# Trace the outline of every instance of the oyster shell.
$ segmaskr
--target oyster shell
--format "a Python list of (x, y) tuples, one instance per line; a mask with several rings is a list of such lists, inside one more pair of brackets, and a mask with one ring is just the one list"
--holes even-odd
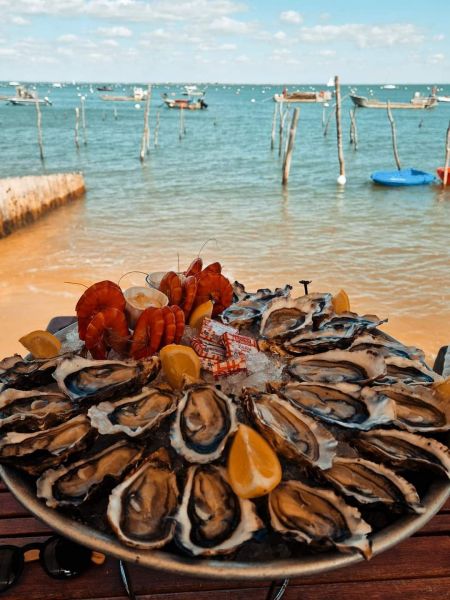
[(45, 499), (47, 505), (54, 508), (58, 506), (78, 506), (84, 502), (99, 488), (106, 478), (118, 479), (141, 457), (143, 450), (132, 445), (128, 441), (123, 440), (105, 448), (101, 451), (70, 464), (63, 465), (58, 468), (45, 471), (37, 481), (37, 497)]
[(244, 285), (236, 281), (233, 286), (234, 296), (234, 303), (222, 312), (221, 317), (223, 322), (238, 328), (249, 327), (258, 322), (269, 304), (276, 298), (288, 297), (293, 287), (287, 284), (284, 288), (277, 288), (273, 291), (269, 289), (260, 289), (254, 293), (246, 292)]
[(322, 469), (326, 469), (330, 467), (336, 452), (337, 441), (328, 429), (312, 418), (275, 394), (264, 393), (249, 389), (245, 391), (244, 400), (246, 411), (257, 427), (265, 436), (276, 450), (288, 458), (298, 461), (305, 461)]
[(387, 372), (381, 383), (386, 384), (401, 382), (405, 384), (427, 384), (442, 381), (442, 377), (430, 369), (421, 361), (413, 360), (396, 356), (387, 356), (385, 360)]
[(206, 463), (213, 461), (221, 455), (229, 436), (237, 429), (236, 408), (232, 400), (212, 385), (204, 384), (195, 384), (186, 388), (184, 396), (179, 402), (174, 423), (171, 428), (170, 439), (172, 447), (189, 462)]
[(4, 431), (11, 430), (18, 432), (31, 432), (39, 430), (43, 430), (67, 419), (78, 409), (69, 398), (58, 391), (36, 390), (19, 390), (12, 388), (8, 388), (0, 393), (0, 430)]
[(376, 392), (390, 399), (394, 405), (396, 426), (411, 432), (422, 432), (445, 431), (450, 430), (450, 404), (440, 400), (433, 392), (429, 386), (417, 385), (412, 385), (408, 386), (400, 383), (389, 385), (381, 385), (374, 388)]
[(371, 552), (371, 545), (367, 537), (372, 528), (362, 519), (358, 510), (348, 504), (332, 490), (320, 487), (312, 487), (300, 481), (282, 481), (269, 495), (268, 502), (271, 523), (274, 530), (295, 540), (316, 546), (328, 547), (333, 546), (341, 551), (346, 552), (356, 549), (362, 553), (366, 558), (370, 558)]
[(160, 359), (155, 356), (149, 359), (136, 362), (132, 361), (96, 360), (89, 360), (77, 356), (70, 359), (65, 359), (60, 362), (54, 374), (56, 380), (60, 389), (71, 398), (76, 401), (93, 400), (97, 402), (113, 397), (117, 398), (122, 395), (136, 391), (144, 384), (154, 378), (158, 374), (160, 367)]
[(136, 437), (157, 427), (165, 418), (176, 410), (178, 397), (170, 388), (160, 387), (145, 387), (136, 395), (115, 401), (107, 401), (91, 407), (87, 412), (92, 425), (103, 435), (123, 433), (131, 437)]
[(176, 541), (184, 548), (192, 554), (198, 556), (212, 556), (218, 554), (228, 554), (244, 542), (252, 538), (255, 532), (263, 528), (263, 523), (257, 515), (255, 506), (250, 500), (239, 498), (233, 491), (228, 481), (226, 469), (212, 465), (194, 466), (189, 468), (181, 505), (176, 516), (177, 525), (176, 532)]
[(152, 454), (133, 472), (117, 486), (113, 489), (110, 495), (107, 512), (108, 521), (119, 539), (127, 545), (143, 549), (152, 549), (162, 547), (173, 538), (175, 526), (174, 516), (178, 506), (179, 493), (175, 474), (171, 469), (169, 457), (165, 449), (161, 448)]
[(60, 463), (73, 453), (80, 452), (85, 449), (94, 436), (94, 432), (86, 415), (79, 415), (55, 427), (42, 431), (31, 433), (23, 433), (9, 432), (0, 439), (0, 462), (10, 462), (32, 474), (39, 474), (49, 467)]
[(285, 384), (269, 384), (271, 390), (281, 395), (295, 406), (310, 415), (330, 423), (348, 428), (367, 430), (375, 426), (391, 422), (395, 419), (394, 403), (387, 397), (377, 393), (370, 388), (362, 388), (355, 384), (348, 384), (344, 383), (332, 385), (291, 381)]
[(448, 448), (436, 440), (405, 431), (376, 429), (368, 432), (361, 432), (359, 436), (352, 439), (352, 444), (360, 450), (378, 458), (382, 461), (406, 469), (430, 469), (446, 476), (450, 479), (450, 452)]
[(12, 387), (25, 390), (32, 389), (39, 386), (48, 384), (52, 382), (52, 375), (56, 367), (59, 358), (26, 360), (19, 355), (15, 354), (0, 361), (0, 382), (5, 388)]
[(404, 345), (393, 338), (379, 331), (375, 330), (373, 331), (366, 331), (362, 333), (355, 338), (350, 347), (350, 351), (356, 351), (370, 349), (374, 350), (385, 357), (390, 356), (396, 356), (413, 360), (417, 360), (424, 361), (425, 357), (423, 351), (415, 347)]
[(316, 355), (303, 356), (291, 359), (286, 371), (294, 378), (301, 381), (336, 384), (337, 383), (355, 383), (363, 385), (382, 377), (387, 372), (384, 358), (375, 352), (368, 350), (356, 352), (351, 352), (343, 350), (334, 350)]
[(355, 458), (335, 457), (332, 467), (328, 470), (323, 472), (324, 477), (330, 481), (343, 494), (354, 498), (361, 504), (380, 503), (395, 507), (408, 507), (412, 512), (423, 513), (425, 509), (421, 503), (415, 487), (405, 479), (386, 467), (362, 458)]

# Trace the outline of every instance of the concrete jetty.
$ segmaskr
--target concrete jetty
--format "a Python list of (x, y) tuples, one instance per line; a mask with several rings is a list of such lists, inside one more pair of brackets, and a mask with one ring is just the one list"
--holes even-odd
[(78, 172), (8, 178), (0, 179), (0, 238), (4, 237), (15, 230), (36, 220), (47, 211), (80, 197), (85, 193), (85, 184), (83, 174)]

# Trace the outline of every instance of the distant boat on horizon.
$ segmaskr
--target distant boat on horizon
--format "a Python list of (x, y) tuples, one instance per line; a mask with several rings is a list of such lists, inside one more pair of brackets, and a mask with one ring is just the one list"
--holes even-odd
[(396, 85), (392, 84), (386, 84), (382, 86), (381, 85), (382, 89), (396, 89), (397, 87)]
[[(428, 96), (424, 97), (416, 94), (409, 102), (389, 102), (390, 108), (395, 109), (430, 109), (435, 107), (438, 103), (436, 96)], [(386, 109), (388, 105), (387, 101), (381, 101), (374, 98), (369, 100), (367, 97), (350, 94), (350, 97), (355, 106), (363, 108), (376, 109)]]

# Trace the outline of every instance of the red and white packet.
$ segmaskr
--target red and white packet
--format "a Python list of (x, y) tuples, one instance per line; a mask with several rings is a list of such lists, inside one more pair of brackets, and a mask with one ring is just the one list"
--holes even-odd
[(225, 332), (222, 339), (226, 350), (227, 357), (245, 356), (251, 352), (259, 350), (258, 349), (256, 340), (247, 336)]

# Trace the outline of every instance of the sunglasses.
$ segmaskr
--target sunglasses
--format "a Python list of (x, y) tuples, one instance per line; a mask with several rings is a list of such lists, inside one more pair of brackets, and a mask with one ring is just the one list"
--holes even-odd
[(0, 545), (0, 593), (7, 590), (18, 581), (22, 573), (25, 563), (39, 560), (45, 572), (51, 577), (57, 579), (65, 579), (75, 577), (85, 572), (92, 562), (97, 562), (91, 550), (59, 536), (54, 536), (42, 543), (31, 543), (21, 547), (10, 545)]

